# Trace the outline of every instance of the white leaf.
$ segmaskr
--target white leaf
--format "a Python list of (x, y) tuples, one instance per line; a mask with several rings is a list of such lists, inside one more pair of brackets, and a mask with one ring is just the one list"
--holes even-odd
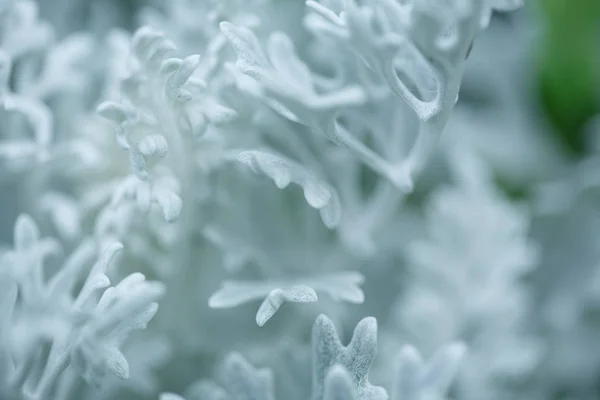
[(177, 87), (181, 87), (189, 80), (191, 76), (198, 66), (200, 62), (200, 55), (191, 55), (182, 60), (178, 70), (175, 74), (173, 83)]
[(267, 295), (274, 288), (261, 282), (251, 281), (247, 282), (241, 281), (224, 281), (221, 288), (210, 297), (208, 301), (209, 307), (214, 308), (227, 308), (234, 307), (241, 304), (258, 299)]
[(461, 363), (465, 356), (467, 349), (464, 343), (457, 342), (443, 347), (436, 352), (430, 360), (423, 378), (424, 386), (429, 387), (434, 389), (436, 393), (444, 393), (448, 390), (458, 371)]
[(154, 47), (162, 41), (164, 40), (164, 35), (160, 32), (146, 26), (145, 26), (138, 29), (134, 34), (132, 41), (132, 48), (134, 53), (138, 59), (142, 61), (146, 61), (151, 54), (149, 54), (153, 47)]
[(236, 26), (228, 22), (224, 21), (219, 24), (221, 30), (233, 46), (237, 53), (237, 61), (236, 65), (239, 70), (256, 79), (264, 75), (265, 71), (272, 68), (263, 51), (254, 33), (246, 28)]
[(513, 11), (518, 9), (524, 6), (524, 0), (489, 0), (491, 7), (497, 10), (504, 11)]
[(361, 274), (344, 271), (320, 277), (309, 278), (286, 281), (224, 281), (221, 288), (210, 297), (208, 302), (210, 308), (231, 308), (258, 299), (265, 298), (258, 311), (256, 318), (257, 324), (261, 326), (274, 315), (285, 301), (302, 303), (318, 301), (317, 292), (322, 292), (327, 294), (337, 301), (347, 301), (353, 303), (362, 303), (364, 299), (364, 293), (357, 285), (362, 283), (364, 278)]
[(459, 342), (455, 342), (441, 348), (437, 351), (429, 362), (425, 363), (417, 349), (410, 345), (403, 346), (398, 358), (398, 363), (396, 371), (396, 379), (392, 396), (392, 400), (416, 399), (425, 398), (443, 398), (448, 390), (450, 385), (454, 379), (460, 362), (464, 356), (466, 349), (465, 345)]
[(303, 187), (305, 199), (310, 206), (320, 210), (321, 217), (325, 225), (330, 229), (335, 227), (339, 224), (341, 217), (341, 207), (337, 193), (334, 188), (305, 169), (300, 165), (282, 156), (257, 150), (241, 151), (237, 157), (238, 161), (248, 166), (256, 173), (263, 173), (273, 180), (278, 188), (284, 188), (288, 186), (291, 181)]
[(332, 194), (331, 190), (318, 182), (314, 180), (308, 180), (304, 185), (304, 195), (307, 202), (311, 207), (318, 209), (322, 208), (329, 204), (332, 198)]
[(176, 394), (172, 393), (162, 393), (159, 398), (159, 400), (185, 400), (184, 398)]
[(119, 124), (122, 123), (129, 118), (129, 113), (126, 107), (118, 103), (111, 101), (105, 101), (98, 106), (97, 109), (98, 114), (107, 119)]
[(151, 202), (152, 198), (151, 193), (151, 187), (149, 183), (144, 181), (140, 181), (136, 187), (135, 197), (137, 206), (143, 213), (149, 213), (151, 208)]
[(182, 201), (179, 195), (171, 191), (164, 189), (159, 189), (155, 188), (152, 195), (153, 197), (153, 201), (161, 208), (164, 218), (166, 222), (173, 222), (178, 219), (181, 212), (182, 206)]
[(48, 213), (58, 233), (64, 238), (70, 240), (74, 240), (79, 236), (81, 228), (81, 213), (78, 205), (75, 200), (57, 192), (48, 192), (42, 196), (40, 203), (40, 207), (44, 212)]
[(282, 80), (301, 87), (307, 88), (312, 86), (312, 75), (308, 67), (297, 57), (292, 40), (284, 32), (275, 32), (270, 35), (268, 42), (268, 52), (270, 61)]
[(116, 348), (110, 348), (106, 350), (106, 363), (108, 370), (116, 376), (121, 379), (129, 379), (129, 365), (126, 359), (122, 353)]
[(352, 303), (359, 304), (364, 302), (364, 293), (359, 287), (364, 281), (364, 276), (358, 272), (348, 271), (340, 271), (327, 275), (325, 275), (312, 279), (307, 283), (317, 291), (326, 293), (337, 301), (346, 301)]
[(325, 378), (323, 400), (356, 400), (356, 389), (349, 373), (342, 365), (336, 364), (330, 369)]
[(288, 288), (289, 289), (275, 289), (271, 291), (260, 307), (256, 315), (256, 319), (257, 325), (262, 327), (279, 309), (284, 302), (293, 302), (300, 303), (315, 302), (319, 299), (316, 293), (311, 287), (301, 285)]
[(140, 153), (147, 157), (155, 156), (159, 157), (163, 157), (167, 154), (168, 150), (168, 144), (164, 136), (159, 134), (153, 134), (146, 136), (139, 142), (138, 147)]
[(39, 149), (35, 142), (28, 140), (3, 140), (0, 144), (0, 158), (4, 158), (10, 160), (21, 158), (26, 158), (34, 156)]
[(15, 249), (19, 252), (27, 252), (32, 250), (38, 243), (40, 239), (40, 233), (36, 223), (28, 214), (20, 214), (16, 221), (14, 229), (14, 243)]
[(227, 123), (231, 121), (237, 117), (237, 112), (234, 110), (214, 102), (209, 103), (205, 102), (203, 111), (207, 119), (212, 123), (216, 125)]
[(34, 134), (36, 144), (42, 148), (48, 147), (52, 143), (53, 133), (54, 115), (47, 105), (36, 99), (12, 95), (4, 98), (4, 108), (9, 111), (15, 111), (24, 115), (30, 124)]

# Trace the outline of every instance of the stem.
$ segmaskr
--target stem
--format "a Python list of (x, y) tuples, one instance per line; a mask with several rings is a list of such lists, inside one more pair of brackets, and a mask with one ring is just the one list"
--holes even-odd
[(393, 165), (388, 162), (351, 134), (339, 124), (335, 123), (335, 135), (339, 138), (340, 142), (350, 150), (365, 164), (376, 172), (390, 180), (396, 187), (405, 192), (412, 190), (412, 181), (407, 180), (405, 177), (395, 173)]
[[(154, 112), (158, 117), (160, 127), (168, 143), (169, 149), (168, 157), (171, 161), (172, 170), (180, 184), (182, 204), (181, 214), (176, 222), (178, 229), (178, 239), (174, 247), (169, 251), (173, 254), (172, 261), (178, 269), (177, 273), (171, 275), (168, 281), (164, 281), (171, 293), (188, 293), (196, 291), (186, 287), (197, 284), (190, 274), (193, 270), (192, 265), (193, 248), (192, 241), (194, 225), (198, 222), (195, 213), (194, 195), (193, 191), (195, 175), (195, 168), (193, 156), (193, 145), (178, 127), (174, 108), (184, 105), (171, 103), (166, 97), (160, 82), (156, 82), (153, 98), (151, 100), (151, 105)], [(166, 296), (161, 303), (161, 307), (164, 311), (158, 314), (165, 319), (161, 325), (169, 328), (181, 326), (181, 321), (175, 320), (190, 311), (181, 310), (185, 306), (182, 302), (180, 296)], [(177, 332), (170, 332), (174, 337), (178, 337)]]
[(416, 177), (422, 173), (429, 159), (436, 148), (437, 142), (443, 131), (449, 119), (457, 98), (464, 68), (464, 61), (457, 66), (452, 68), (447, 68), (448, 83), (443, 95), (440, 113), (428, 120), (421, 122), (419, 132), (414, 144), (405, 160), (396, 165), (392, 170), (392, 174), (403, 179), (407, 179), (412, 183)]
[[(47, 365), (45, 370), (32, 398), (42, 400), (49, 398), (52, 390), (58, 381), (58, 376), (67, 368), (68, 364), (68, 359), (64, 351), (51, 365)], [(50, 363), (50, 360), (47, 361)]]
[[(28, 377), (28, 373), (34, 369), (34, 365), (39, 359), (41, 350), (39, 350), (39, 346), (37, 344), (31, 347), (37, 350), (28, 352), (27, 356), (23, 363), (18, 367), (16, 369), (15, 373), (11, 379), (10, 383), (13, 388), (18, 389), (23, 388)], [(41, 347), (41, 342), (39, 342), (39, 343)]]

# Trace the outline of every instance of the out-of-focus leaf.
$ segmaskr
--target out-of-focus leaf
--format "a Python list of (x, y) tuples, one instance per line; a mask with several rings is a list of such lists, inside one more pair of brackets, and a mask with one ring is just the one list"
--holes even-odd
[(600, 112), (600, 2), (596, 0), (580, 0), (573, 2), (562, 0), (539, 0), (538, 6), (546, 29), (542, 38), (539, 63), (539, 73), (541, 96), (543, 107), (560, 137), (568, 148), (578, 154), (586, 151), (582, 133), (584, 127), (591, 117)]

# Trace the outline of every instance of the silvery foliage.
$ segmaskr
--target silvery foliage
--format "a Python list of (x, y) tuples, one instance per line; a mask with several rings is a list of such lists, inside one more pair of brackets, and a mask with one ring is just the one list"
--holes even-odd
[[(406, 346), (401, 349), (397, 357), (395, 372), (397, 376), (391, 396), (381, 387), (371, 385), (368, 380), (368, 374), (377, 350), (377, 323), (373, 317), (364, 318), (357, 325), (347, 347), (341, 344), (332, 321), (321, 314), (314, 323), (312, 334), (312, 389), (305, 397), (314, 400), (368, 400), (389, 399), (393, 400), (412, 399), (442, 399), (454, 377), (458, 366), (465, 353), (465, 346), (461, 343), (454, 343), (441, 347), (429, 362), (425, 363), (418, 351), (413, 346)], [(238, 353), (231, 353), (225, 359), (219, 372), (218, 383), (213, 380), (202, 380), (195, 383), (187, 390), (187, 399), (230, 399), (249, 400), (253, 399), (272, 400), (276, 398), (272, 371), (267, 369), (257, 369)], [(180, 399), (183, 397), (170, 393), (164, 393), (160, 399)]]
[[(84, 77), (77, 67), (77, 63), (89, 52), (91, 38), (84, 34), (75, 34), (58, 43), (53, 44), (51, 27), (46, 23), (38, 20), (37, 5), (33, 2), (23, 1), (21, 2), (4, 2), (0, 11), (2, 26), (0, 58), (0, 98), (3, 119), (9, 128), (8, 135), (2, 142), (0, 149), (0, 161), (3, 167), (3, 176), (10, 172), (16, 173), (57, 160), (77, 152), (77, 142), (56, 144), (53, 141), (54, 114), (43, 100), (60, 92), (72, 90), (83, 84)], [(38, 67), (36, 60), (31, 58), (31, 54), (44, 51), (48, 47), (52, 47), (44, 55), (44, 61), (41, 71), (35, 71)], [(20, 69), (13, 71), (11, 66), (17, 62), (21, 63)]]
[(492, 184), (490, 172), (474, 153), (457, 146), (447, 152), (455, 185), (436, 189), (427, 204), (426, 237), (412, 243), (408, 248), (409, 276), (414, 282), (400, 297), (393, 315), (393, 322), (402, 326), (408, 341), (430, 352), (453, 337), (468, 337), (470, 345), (468, 361), (456, 385), (460, 398), (501, 398), (505, 382), (517, 381), (530, 374), (538, 367), (542, 350), (532, 333), (527, 331), (526, 320), (533, 309), (532, 299), (521, 280), (537, 266), (539, 255), (538, 247), (528, 238), (528, 211), (524, 206), (509, 202)]
[(4, 253), (0, 263), (3, 291), (2, 304), (2, 394), (7, 398), (45, 399), (51, 397), (66, 398), (69, 387), (59, 385), (61, 376), (67, 368), (72, 368), (88, 382), (99, 385), (109, 372), (122, 379), (129, 378), (129, 365), (120, 348), (133, 331), (144, 328), (157, 311), (157, 300), (164, 292), (163, 285), (157, 282), (148, 282), (141, 273), (131, 274), (113, 287), (107, 275), (112, 260), (122, 247), (118, 241), (101, 250), (92, 240), (85, 240), (56, 268), (56, 272), (48, 276), (46, 258), (59, 251), (59, 244), (51, 238), (42, 238), (34, 221), (28, 215), (22, 215), (16, 220), (14, 231), (14, 248)]
[[(450, 394), (463, 399), (548, 398), (561, 391), (589, 399), (600, 362), (596, 349), (599, 269), (592, 239), (600, 226), (589, 198), (597, 187), (592, 161), (575, 167), (552, 151), (531, 116), (507, 60), (524, 32), (494, 27), (493, 13), (514, 11), (523, 4), (515, 0), (327, 0), (299, 2), (279, 0), (57, 1), (54, 7), (28, 0), (6, 0), (0, 6), (0, 182), (19, 191), (0, 196), (18, 198), (21, 216), (10, 215), (14, 240), (0, 249), (0, 397), (11, 399), (106, 399), (127, 398), (200, 399), (370, 400), (443, 399)], [(536, 185), (533, 204), (509, 199), (495, 181), (496, 173), (508, 181)], [(574, 261), (586, 271), (571, 279), (581, 290), (560, 289), (559, 262), (570, 263), (581, 242), (586, 255)], [(482, 90), (488, 95), (489, 109), (471, 103)], [(547, 235), (563, 221), (570, 227), (562, 235)], [(72, 26), (64, 17), (88, 10)], [(540, 263), (559, 271), (545, 279)], [(519, 150), (518, 164), (505, 142)], [(442, 132), (440, 156), (434, 154)], [(351, 340), (342, 344), (357, 321)]]

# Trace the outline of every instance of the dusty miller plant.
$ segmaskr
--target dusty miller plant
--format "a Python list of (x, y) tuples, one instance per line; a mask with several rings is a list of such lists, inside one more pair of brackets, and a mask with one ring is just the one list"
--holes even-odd
[[(561, 203), (553, 193), (574, 183), (571, 173), (551, 173), (543, 179), (525, 167), (506, 176), (527, 179), (536, 189), (532, 202), (512, 199), (497, 183), (496, 174), (507, 175), (507, 156), (472, 132), (497, 129), (498, 122), (472, 103), (473, 90), (488, 92), (493, 109), (519, 128), (523, 111), (508, 71), (481, 61), (502, 59), (498, 37), (519, 42), (522, 30), (486, 31), (498, 14), (507, 19), (523, 4), (516, 0), (284, 0), (61, 1), (52, 10), (32, 0), (5, 0), (0, 5), (0, 201), (14, 205), (2, 212), (6, 242), (0, 249), (0, 399), (62, 399), (395, 400), (546, 398), (563, 390), (588, 399), (600, 364), (600, 353), (589, 354), (578, 370), (592, 369), (578, 381), (567, 373), (552, 345), (568, 354), (570, 331), (589, 341), (596, 328), (583, 312), (598, 305), (598, 272), (588, 290), (574, 298), (557, 296), (536, 277), (536, 268), (548, 258), (545, 247), (561, 240), (533, 234), (551, 213), (569, 220), (568, 208), (598, 184), (593, 179), (582, 183)], [(551, 151), (533, 151), (532, 136), (510, 136), (532, 164), (549, 161), (568, 169)], [(537, 296), (550, 299), (539, 319)], [(489, 87), (475, 90), (483, 76)], [(77, 16), (77, 24), (65, 21), (65, 15)], [(550, 326), (548, 337), (538, 329)]]

